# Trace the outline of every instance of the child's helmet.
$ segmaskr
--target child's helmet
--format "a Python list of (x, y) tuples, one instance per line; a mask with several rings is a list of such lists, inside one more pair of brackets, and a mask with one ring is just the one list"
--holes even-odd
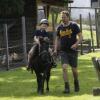
[(49, 23), (47, 19), (41, 19), (40, 24), (41, 26), (41, 24), (45, 24), (49, 25)]

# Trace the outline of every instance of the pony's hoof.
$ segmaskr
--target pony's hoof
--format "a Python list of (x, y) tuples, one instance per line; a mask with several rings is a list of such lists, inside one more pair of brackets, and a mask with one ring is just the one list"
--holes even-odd
[(28, 71), (30, 71), (30, 68), (28, 67), (25, 69)]
[(49, 93), (49, 89), (46, 89), (46, 93)]
[(39, 95), (43, 95), (44, 93), (42, 90), (38, 90), (38, 93)]

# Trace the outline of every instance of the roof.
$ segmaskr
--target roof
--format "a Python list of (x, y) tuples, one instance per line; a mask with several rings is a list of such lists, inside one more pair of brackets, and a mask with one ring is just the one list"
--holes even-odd
[(73, 0), (37, 0), (44, 4), (56, 6), (64, 6), (64, 5), (69, 3), (73, 3)]

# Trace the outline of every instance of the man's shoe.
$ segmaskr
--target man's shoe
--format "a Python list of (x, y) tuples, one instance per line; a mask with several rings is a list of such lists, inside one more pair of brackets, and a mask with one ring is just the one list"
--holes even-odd
[(68, 94), (70, 93), (70, 89), (69, 84), (68, 82), (65, 82), (65, 91), (64, 89), (63, 93)]
[(65, 94), (69, 94), (70, 92), (70, 90), (68, 89), (66, 89), (62, 92)]
[(79, 81), (78, 80), (74, 80), (74, 88), (75, 92), (79, 92), (80, 88), (79, 87)]

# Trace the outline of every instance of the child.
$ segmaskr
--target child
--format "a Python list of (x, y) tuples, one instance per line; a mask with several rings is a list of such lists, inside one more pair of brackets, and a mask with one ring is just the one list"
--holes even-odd
[[(38, 44), (40, 45), (40, 41), (43, 41), (41, 40), (45, 41), (46, 45), (44, 45), (45, 47), (44, 46), (45, 50), (48, 50), (48, 52), (50, 48), (49, 47), (49, 36), (48, 32), (46, 32), (47, 27), (48, 29), (49, 23), (47, 19), (42, 19), (40, 22), (40, 29), (35, 31), (33, 34), (34, 37), (34, 41)], [(28, 63), (29, 61), (31, 56), (32, 48), (29, 52), (28, 57)], [(56, 65), (54, 61), (52, 55), (51, 57), (53, 65), (53, 67), (56, 67)], [(29, 65), (27, 69), (31, 69), (29, 67)]]

